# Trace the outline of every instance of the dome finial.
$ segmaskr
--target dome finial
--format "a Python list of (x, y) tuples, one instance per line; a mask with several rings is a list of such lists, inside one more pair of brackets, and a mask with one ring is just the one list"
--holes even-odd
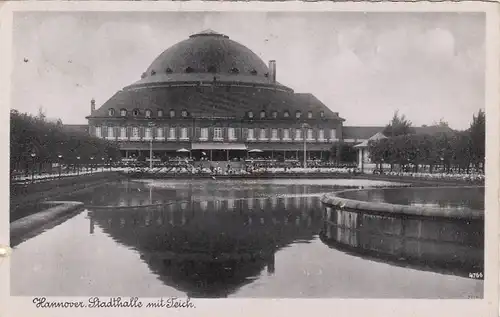
[(222, 37), (229, 38), (229, 37), (223, 34), (217, 32), (211, 29), (207, 29), (205, 30), (200, 32), (192, 35), (190, 37), (207, 36), (218, 36)]

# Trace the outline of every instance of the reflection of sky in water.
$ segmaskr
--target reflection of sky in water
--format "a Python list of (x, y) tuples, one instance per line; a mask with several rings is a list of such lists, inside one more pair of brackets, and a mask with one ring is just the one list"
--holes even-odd
[[(308, 197), (318, 197), (336, 190), (345, 189), (341, 186), (377, 186), (390, 184), (386, 182), (363, 180), (323, 180), (296, 179), (298, 180), (262, 180), (262, 182), (255, 180), (197, 180), (193, 182), (184, 180), (161, 180), (125, 182), (117, 184), (108, 184), (87, 193), (63, 197), (60, 199), (82, 201), (90, 206), (137, 206), (165, 204), (174, 201), (209, 201), (246, 200), (254, 198), (264, 199), (272, 199), (276, 205), (280, 199), (284, 201), (284, 208), (300, 205), (300, 199)], [(258, 208), (263, 209), (259, 200), (249, 203), (249, 209)]]
[(340, 194), (341, 197), (359, 200), (394, 204), (443, 208), (450, 208), (484, 210), (484, 200), (485, 198), (484, 187), (459, 187), (455, 188), (435, 187), (433, 188), (400, 188), (374, 189), (355, 191), (347, 191)]

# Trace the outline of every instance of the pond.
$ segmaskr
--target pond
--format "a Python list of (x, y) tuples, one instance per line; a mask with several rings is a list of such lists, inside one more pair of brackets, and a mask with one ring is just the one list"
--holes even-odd
[(343, 192), (337, 195), (344, 198), (364, 201), (416, 206), (438, 208), (468, 209), (479, 210), (484, 210), (485, 196), (484, 187), (427, 187), (414, 188), (390, 188), (348, 191)]
[[(464, 272), (433, 265), (424, 268), (407, 255), (408, 266), (389, 258), (372, 253), (368, 258), (357, 249), (346, 248), (347, 242), (357, 238), (363, 246), (373, 245), (377, 235), (352, 238), (355, 234), (338, 235), (331, 227), (337, 225), (320, 200), (322, 194), (354, 187), (397, 186), (401, 184), (363, 180), (333, 180), (296, 179), (292, 180), (160, 180), (106, 184), (90, 192), (59, 199), (84, 201), (87, 209), (68, 220), (16, 246), (11, 261), (11, 295), (80, 296), (99, 295), (103, 296), (180, 297), (317, 298), (463, 298), (483, 296), (483, 281), (468, 278)], [(452, 244), (465, 244), (480, 256), (482, 251), (481, 238), (453, 234), (476, 229), (451, 227), (446, 235)], [(415, 253), (417, 258), (426, 253), (425, 261), (432, 262), (434, 257), (454, 259), (451, 251), (443, 255), (425, 252)], [(397, 248), (397, 242), (386, 240), (378, 243), (389, 250)], [(391, 228), (382, 220), (373, 220), (371, 228)], [(423, 245), (417, 238), (411, 247), (421, 250)], [(467, 269), (480, 270), (476, 259)], [(455, 257), (460, 257), (465, 251), (461, 250)]]

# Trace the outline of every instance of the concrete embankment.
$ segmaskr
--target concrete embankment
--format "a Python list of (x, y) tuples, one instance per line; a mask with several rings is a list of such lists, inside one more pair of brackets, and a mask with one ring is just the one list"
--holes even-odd
[(15, 246), (30, 236), (35, 235), (40, 232), (58, 224), (58, 220), (65, 219), (71, 216), (82, 209), (84, 205), (82, 202), (60, 201), (62, 202), (52, 201), (41, 204), (46, 206), (47, 208), (42, 211), (14, 221), (10, 225), (10, 229), (11, 245)]
[(119, 173), (115, 172), (102, 172), (89, 175), (85, 175), (51, 180), (37, 183), (17, 184), (11, 184), (10, 193), (10, 210), (11, 222), (21, 218), (30, 214), (27, 210), (40, 208), (34, 208), (39, 204), (48, 200), (55, 200), (59, 197), (92, 189), (105, 183), (125, 179), (125, 177)]

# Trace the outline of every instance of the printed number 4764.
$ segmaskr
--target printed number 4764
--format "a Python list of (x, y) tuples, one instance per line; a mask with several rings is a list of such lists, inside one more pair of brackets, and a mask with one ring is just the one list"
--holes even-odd
[(473, 273), (469, 273), (469, 278), (478, 279), (484, 278), (483, 277), (483, 273), (479, 272), (475, 272)]

